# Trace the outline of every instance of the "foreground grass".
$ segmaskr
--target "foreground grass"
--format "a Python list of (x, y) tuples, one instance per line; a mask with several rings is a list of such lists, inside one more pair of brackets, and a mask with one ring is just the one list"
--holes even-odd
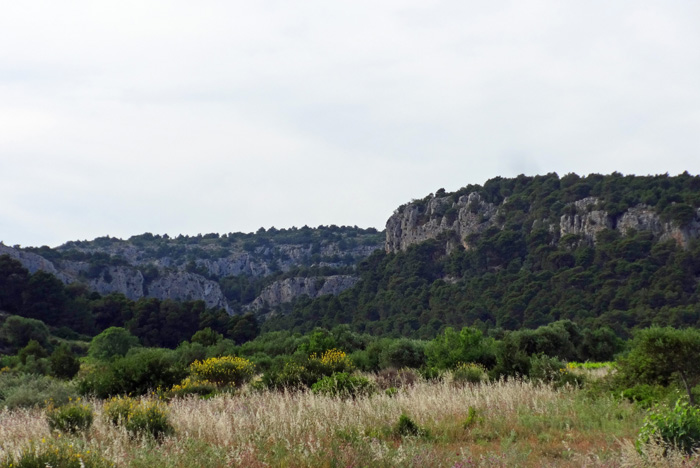
[[(188, 398), (169, 402), (170, 419), (176, 433), (159, 442), (135, 438), (105, 421), (101, 402), (93, 402), (96, 414), (95, 423), (85, 435), (69, 438), (67, 443), (99, 455), (118, 466), (147, 467), (308, 467), (497, 467), (551, 467), (700, 466), (695, 460), (664, 458), (659, 450), (651, 446), (646, 457), (639, 455), (632, 444), (644, 416), (643, 412), (632, 405), (606, 397), (590, 398), (580, 390), (558, 389), (517, 380), (458, 387), (446, 382), (434, 383), (420, 382), (393, 395), (379, 394), (371, 397), (345, 400), (304, 393), (287, 393), (243, 391), (236, 395), (219, 396), (208, 400)], [(42, 409), (5, 411), (0, 413), (0, 468), (9, 457), (45, 443), (58, 443), (68, 436), (50, 432)], [(407, 415), (421, 429), (413, 435), (396, 430), (400, 415)]]

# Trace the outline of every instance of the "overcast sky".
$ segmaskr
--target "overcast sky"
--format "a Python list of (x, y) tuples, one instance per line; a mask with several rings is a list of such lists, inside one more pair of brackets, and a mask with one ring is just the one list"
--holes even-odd
[(497, 176), (533, 175), (551, 172), (650, 174), (700, 173), (700, 3), (693, 1), (370, 1), (62, 1), (0, 1), (0, 239), (7, 245), (40, 246), (105, 235), (125, 238), (145, 232), (174, 235), (256, 231), (260, 226), (349, 225), (381, 228), (397, 206), (443, 187), (450, 191)]

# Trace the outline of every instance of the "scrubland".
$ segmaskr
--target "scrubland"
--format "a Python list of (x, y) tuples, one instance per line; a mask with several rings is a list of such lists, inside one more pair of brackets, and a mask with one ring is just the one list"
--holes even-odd
[(50, 431), (43, 408), (0, 411), (0, 466), (31, 466), (16, 463), (29, 451), (40, 452), (47, 447), (57, 451), (69, 446), (82, 466), (179, 467), (391, 467), (580, 467), (700, 466), (700, 458), (665, 452), (662, 447), (652, 444), (637, 450), (634, 443), (645, 413), (633, 404), (607, 396), (593, 396), (584, 390), (567, 387), (559, 388), (516, 379), (457, 385), (448, 378), (438, 382), (419, 380), (390, 394), (380, 393), (353, 399), (323, 396), (306, 391), (260, 391), (246, 385), (233, 394), (222, 394), (206, 399), (194, 397), (176, 398), (167, 402), (167, 413), (174, 432), (158, 439), (143, 435), (137, 436), (108, 422), (102, 400), (89, 401), (95, 412), (94, 423), (86, 433), (70, 434)]

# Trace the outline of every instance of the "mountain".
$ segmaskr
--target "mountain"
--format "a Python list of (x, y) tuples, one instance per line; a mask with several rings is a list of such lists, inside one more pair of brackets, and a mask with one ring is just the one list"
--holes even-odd
[[(610, 174), (499, 177), (449, 193), (443, 189), (398, 207), (388, 219), (385, 232), (354, 227), (271, 229), (248, 234), (236, 233), (170, 237), (147, 233), (124, 240), (109, 237), (69, 242), (57, 248), (21, 248), (0, 245), (0, 281), (9, 286), (0, 295), (7, 311), (48, 321), (50, 325), (90, 333), (108, 326), (124, 324), (147, 343), (172, 346), (178, 333), (186, 338), (206, 326), (241, 341), (257, 333), (258, 321), (264, 319), (263, 331), (283, 330), (308, 331), (317, 326), (349, 325), (355, 330), (374, 334), (431, 338), (445, 327), (475, 326), (496, 336), (504, 330), (536, 327), (567, 318), (592, 331), (607, 327), (623, 337), (635, 328), (653, 325), (700, 326), (700, 177), (688, 175), (626, 176)], [(28, 273), (2, 257), (4, 253), (19, 261)]]
[(19, 261), (31, 274), (39, 270), (53, 274), (65, 284), (82, 283), (99, 294), (121, 293), (133, 301), (144, 297), (179, 300), (203, 300), (208, 308), (221, 308), (230, 313), (264, 310), (295, 299), (300, 295), (314, 297), (325, 294), (336, 294), (353, 285), (358, 280), (353, 271), (354, 264), (383, 246), (383, 234), (371, 228), (323, 226), (313, 229), (306, 226), (302, 228), (260, 230), (251, 234), (236, 233), (170, 237), (146, 233), (123, 240), (107, 236), (88, 241), (72, 241), (53, 249), (46, 247), (22, 249), (0, 245), (0, 255), (6, 254)]
[(510, 329), (539, 326), (561, 319), (570, 319), (595, 327), (610, 326), (623, 336), (632, 328), (652, 324), (683, 326), (700, 324), (700, 177), (688, 175), (626, 176), (615, 173), (608, 175), (594, 174), (582, 177), (575, 174), (491, 179), (482, 186), (470, 185), (450, 194), (442, 190), (399, 207), (387, 222), (384, 252), (376, 252), (357, 266), (361, 282), (335, 297), (299, 300), (283, 314), (276, 315), (263, 326), (265, 330), (286, 329), (305, 331), (316, 325), (329, 327), (346, 322), (358, 330), (381, 334), (430, 337), (446, 325), (457, 326), (472, 325), (484, 329)]

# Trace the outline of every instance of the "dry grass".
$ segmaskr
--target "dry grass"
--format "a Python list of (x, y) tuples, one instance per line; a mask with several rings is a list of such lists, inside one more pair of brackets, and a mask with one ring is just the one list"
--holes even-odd
[[(92, 428), (79, 442), (121, 466), (150, 467), (264, 467), (358, 467), (362, 466), (443, 467), (556, 467), (699, 466), (681, 457), (661, 458), (666, 465), (646, 464), (660, 456), (652, 447), (645, 456), (638, 454), (632, 443), (644, 415), (634, 407), (606, 398), (588, 399), (580, 392), (514, 381), (457, 387), (448, 383), (419, 383), (403, 389), (393, 397), (382, 394), (355, 400), (342, 400), (305, 393), (254, 392), (245, 389), (237, 395), (218, 396), (212, 399), (177, 399), (170, 402), (169, 409), (175, 435), (159, 443), (147, 439), (133, 440), (126, 432), (107, 423), (102, 413), (102, 402), (94, 402), (96, 417)], [(32, 440), (59, 437), (50, 433), (41, 410), (0, 412), (0, 461), (9, 453), (17, 453)], [(427, 436), (401, 437), (393, 429), (402, 413), (427, 431)]]

